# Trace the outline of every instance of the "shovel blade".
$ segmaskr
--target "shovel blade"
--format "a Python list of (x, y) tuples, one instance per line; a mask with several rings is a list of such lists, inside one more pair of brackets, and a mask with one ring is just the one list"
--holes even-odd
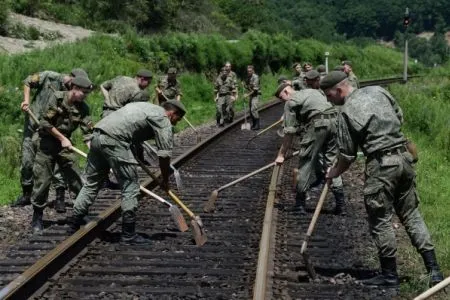
[(182, 232), (184, 232), (188, 230), (188, 226), (185, 219), (182, 214), (180, 210), (175, 205), (171, 205), (173, 206), (170, 206), (169, 211), (178, 229)]
[(251, 128), (251, 127), (250, 123), (245, 122), (245, 124), (244, 122), (241, 126), (241, 130), (250, 130)]
[(207, 237), (203, 227), (203, 225), (201, 221), (199, 216), (195, 216), (191, 221), (191, 225), (194, 237), (195, 242), (198, 247), (199, 247), (203, 246), (206, 242), (207, 241)]

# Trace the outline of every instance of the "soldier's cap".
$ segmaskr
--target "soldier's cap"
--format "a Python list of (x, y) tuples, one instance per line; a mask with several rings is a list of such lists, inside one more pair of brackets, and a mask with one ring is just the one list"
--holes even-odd
[(283, 75), (282, 75), (278, 78), (277, 83), (280, 84), (286, 81), (287, 80), (288, 80), (287, 76)]
[(80, 68), (74, 68), (73, 70), (72, 68), (70, 75), (73, 77), (79, 77), (79, 76), (88, 78), (88, 74), (87, 73), (84, 69)]
[(344, 60), (346, 61), (342, 61), (342, 66), (347, 65), (351, 67), (352, 67), (352, 62), (348, 60)]
[(167, 73), (170, 74), (177, 74), (177, 69), (173, 67), (172, 67), (170, 68), (169, 68)]
[(343, 71), (344, 70), (344, 66), (343, 65), (339, 65), (335, 67), (334, 70), (335, 71)]
[(162, 106), (166, 109), (169, 109), (170, 106), (176, 107), (176, 108), (179, 112), (181, 117), (182, 117), (186, 114), (186, 110), (185, 106), (180, 102), (182, 101), (173, 100), (169, 100), (165, 102), (164, 102)]
[(146, 78), (152, 78), (153, 76), (152, 72), (149, 70), (145, 69), (141, 69), (137, 72), (136, 76)]
[(331, 88), (342, 81), (347, 78), (347, 74), (341, 71), (333, 71), (326, 75), (320, 82), (320, 88), (325, 91), (326, 90)]
[(290, 86), (290, 84), (285, 82), (280, 84), (279, 85), (275, 93), (274, 94), (275, 97), (279, 98), (279, 96), (284, 89), (289, 86)]
[(315, 79), (319, 77), (320, 77), (320, 73), (318, 71), (314, 70), (312, 70), (308, 71), (305, 75), (306, 79), (311, 80)]
[(299, 64), (301, 67), (301, 63), (297, 62), (293, 64), (292, 67), (293, 68), (295, 69)]
[(72, 85), (76, 86), (80, 88), (91, 90), (92, 88), (92, 82), (86, 77), (79, 76), (74, 78), (73, 77), (72, 82), (71, 80)]
[(320, 73), (326, 72), (326, 67), (324, 65), (320, 65), (318, 66), (317, 66), (316, 70)]

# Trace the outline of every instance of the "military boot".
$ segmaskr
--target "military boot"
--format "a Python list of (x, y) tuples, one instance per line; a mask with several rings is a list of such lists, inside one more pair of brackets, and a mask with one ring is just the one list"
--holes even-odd
[(142, 237), (141, 235), (136, 234), (135, 229), (135, 223), (136, 225), (135, 217), (135, 213), (132, 211), (127, 211), (122, 213), (122, 233), (120, 241), (121, 244), (128, 245), (147, 245), (151, 243), (150, 239)]
[(334, 214), (337, 215), (344, 216), (346, 215), (345, 202), (345, 198), (344, 193), (342, 189), (337, 189), (339, 190), (333, 190), (333, 194), (335, 198), (335, 203), (336, 205), (334, 210)]
[(23, 194), (16, 199), (16, 201), (10, 206), (17, 207), (24, 206), (32, 204), (31, 203), (31, 195), (33, 187), (34, 186), (31, 185), (27, 186), (22, 186), (22, 188)]
[(306, 214), (305, 207), (307, 194), (304, 192), (297, 192), (296, 195), (295, 203), (293, 209), (293, 211), (297, 212), (301, 215), (305, 215)]
[(43, 208), (35, 207), (33, 207), (34, 211), (33, 210), (33, 215), (31, 224), (33, 233), (36, 234), (42, 234), (43, 228)]
[(64, 213), (66, 212), (65, 203), (65, 189), (63, 188), (58, 188), (56, 189), (56, 193), (55, 208), (56, 212), (60, 213)]
[(434, 250), (430, 250), (422, 253), (421, 253), (425, 266), (430, 277), (429, 287), (430, 285), (430, 287), (435, 285), (444, 280), (443, 275), (440, 270), (440, 268), (437, 262), (436, 256)]
[(78, 231), (81, 226), (86, 224), (86, 222), (84, 220), (84, 215), (77, 215), (75, 214), (67, 218), (67, 223), (69, 226), (67, 230), (68, 235), (69, 234), (73, 234), (77, 231)]
[(381, 274), (374, 277), (366, 280), (362, 280), (361, 283), (365, 285), (380, 286), (389, 286), (394, 287), (399, 285), (399, 281), (397, 272), (396, 257), (380, 257)]
[(260, 128), (260, 119), (258, 118), (254, 118), (253, 121), (253, 126), (250, 128), (253, 130), (259, 130)]

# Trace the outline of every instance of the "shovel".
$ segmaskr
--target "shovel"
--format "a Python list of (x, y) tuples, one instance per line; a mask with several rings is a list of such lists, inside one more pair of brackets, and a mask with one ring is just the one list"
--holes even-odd
[[(170, 163), (170, 168), (173, 170), (176, 183), (177, 187), (178, 190), (181, 191), (183, 186), (181, 176), (178, 170), (171, 164)], [(146, 148), (155, 154), (157, 154), (157, 150), (153, 147), (147, 142), (145, 142), (143, 143)]]
[[(168, 190), (168, 193), (171, 198), (188, 214), (191, 219), (191, 224), (193, 232), (195, 242), (198, 247), (202, 246), (206, 243), (207, 239), (206, 233), (202, 222), (200, 217), (196, 215), (186, 206), (184, 204), (171, 190)], [(153, 174), (149, 168), (142, 164), (141, 165), (142, 169), (155, 181), (159, 182), (159, 179)]]
[[(159, 201), (169, 206), (169, 210), (176, 225), (181, 232), (185, 232), (188, 228), (187, 224), (183, 216), (177, 207), (173, 205), (159, 196), (155, 194), (141, 186), (140, 185), (140, 190), (146, 194)], [(87, 154), (77, 148), (72, 146), (70, 149), (78, 154), (83, 157), (87, 158)]]
[(257, 133), (257, 134), (248, 140), (246, 147), (246, 149), (252, 140), (253, 140), (257, 137), (261, 135), (274, 127), (283, 122), (283, 119), (280, 119), (266, 128)]
[(428, 290), (418, 296), (413, 299), (416, 300), (423, 300), (427, 299), (433, 295), (440, 290), (444, 288), (449, 285), (450, 285), (450, 277), (447, 277), (447, 278)]
[[(218, 196), (218, 193), (222, 190), (232, 186), (238, 183), (259, 173), (275, 165), (276, 163), (277, 162), (273, 162), (260, 168), (231, 182), (227, 184), (220, 187), (212, 192), (208, 201), (205, 205), (203, 209), (203, 211), (208, 213), (214, 211), (215, 209), (215, 204), (217, 200)], [(290, 156), (285, 159), (287, 159), (291, 158), (299, 154), (299, 151), (296, 151)]]
[(314, 229), (325, 199), (327, 195), (329, 189), (328, 184), (325, 184), (320, 197), (317, 204), (310, 224), (307, 231), (306, 235), (302, 244), (300, 254), (302, 255), (305, 265), (307, 271), (309, 275), (312, 279), (315, 279), (317, 275), (316, 274), (313, 266), (310, 260), (309, 254), (307, 252), (307, 245), (310, 238), (312, 234)]

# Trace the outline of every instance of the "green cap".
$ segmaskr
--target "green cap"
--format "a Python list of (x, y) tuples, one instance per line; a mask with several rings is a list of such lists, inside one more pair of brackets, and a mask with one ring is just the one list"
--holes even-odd
[(74, 78), (73, 78), (71, 82), (72, 84), (80, 88), (87, 89), (92, 89), (92, 82), (86, 77), (79, 76)]
[(166, 109), (170, 108), (167, 106), (171, 106), (176, 107), (182, 117), (186, 114), (186, 110), (185, 106), (180, 102), (182, 101), (173, 100), (169, 100), (165, 102), (161, 105)]
[(325, 91), (326, 90), (331, 88), (342, 81), (347, 78), (347, 74), (341, 71), (333, 71), (326, 75), (320, 82), (320, 88)]
[(279, 84), (279, 85), (274, 95), (275, 95), (275, 97), (279, 98), (280, 93), (288, 86), (290, 86), (290, 84), (288, 83), (283, 83)]
[(318, 71), (314, 70), (312, 70), (308, 71), (305, 75), (306, 79), (311, 80), (315, 79), (319, 77), (320, 77), (320, 73)]
[(343, 71), (344, 69), (345, 68), (341, 65), (337, 66), (334, 68), (334, 71)]
[(342, 65), (345, 66), (343, 65), (347, 65), (351, 67), (352, 67), (352, 62), (348, 60), (344, 60), (346, 61), (342, 61)]
[(324, 65), (320, 65), (318, 66), (317, 66), (316, 70), (320, 73), (326, 72), (326, 67)]
[(177, 74), (177, 69), (173, 67), (172, 67), (170, 68), (169, 68), (167, 73), (170, 74)]
[(280, 84), (288, 80), (287, 76), (283, 75), (281, 75), (278, 79), (277, 83)]
[(87, 73), (84, 69), (80, 68), (75, 68), (71, 70), (71, 74), (69, 74), (73, 77), (79, 77), (79, 76), (88, 78), (88, 74)]
[(153, 77), (152, 72), (146, 69), (141, 69), (137, 72), (136, 76), (146, 78), (151, 78)]

